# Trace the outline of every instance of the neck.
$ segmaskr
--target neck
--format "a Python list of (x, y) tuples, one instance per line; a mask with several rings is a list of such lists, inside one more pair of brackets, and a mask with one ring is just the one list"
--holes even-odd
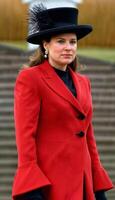
[(66, 71), (67, 67), (67, 63), (66, 65), (61, 65), (54, 63), (49, 60), (48, 60), (51, 66), (57, 69), (64, 71)]

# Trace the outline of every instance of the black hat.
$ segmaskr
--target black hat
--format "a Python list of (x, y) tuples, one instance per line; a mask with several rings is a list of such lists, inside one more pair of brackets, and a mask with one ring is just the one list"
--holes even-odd
[(29, 33), (27, 39), (28, 42), (34, 44), (39, 44), (45, 39), (51, 36), (57, 35), (57, 34), (74, 32), (77, 36), (77, 40), (78, 40), (84, 37), (92, 31), (92, 26), (90, 25), (78, 25), (78, 9), (70, 7), (61, 7), (48, 9), (41, 4), (40, 5), (36, 5), (32, 8), (30, 9), (29, 16)]

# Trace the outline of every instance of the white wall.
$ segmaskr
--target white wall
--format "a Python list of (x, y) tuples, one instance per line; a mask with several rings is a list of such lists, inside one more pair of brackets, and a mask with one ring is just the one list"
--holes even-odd
[(76, 7), (77, 5), (81, 0), (47, 0), (46, 2), (46, 6), (47, 8), (60, 7)]
[(37, 3), (41, 3), (46, 4), (46, 5), (48, 8), (53, 7), (60, 7), (61, 4), (61, 7), (65, 6), (72, 7), (76, 6), (78, 3), (82, 3), (83, 0), (22, 0), (23, 3), (31, 3), (29, 4)]

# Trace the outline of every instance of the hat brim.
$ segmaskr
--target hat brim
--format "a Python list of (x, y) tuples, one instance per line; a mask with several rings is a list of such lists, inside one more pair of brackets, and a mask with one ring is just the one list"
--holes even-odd
[(63, 33), (68, 33), (72, 32), (76, 34), (77, 38), (77, 40), (79, 40), (86, 36), (87, 35), (93, 30), (91, 25), (70, 25), (66, 26), (58, 27), (50, 29), (49, 29), (42, 31), (38, 32), (27, 37), (27, 42), (34, 44), (41, 44), (43, 40), (44, 40), (52, 36)]

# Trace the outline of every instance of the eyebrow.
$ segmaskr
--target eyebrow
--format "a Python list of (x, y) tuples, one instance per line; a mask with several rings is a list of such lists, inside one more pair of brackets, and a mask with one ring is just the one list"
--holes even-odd
[[(58, 37), (57, 38), (57, 39), (61, 39), (66, 40), (66, 38)], [(77, 40), (77, 38), (70, 38), (70, 40)]]

